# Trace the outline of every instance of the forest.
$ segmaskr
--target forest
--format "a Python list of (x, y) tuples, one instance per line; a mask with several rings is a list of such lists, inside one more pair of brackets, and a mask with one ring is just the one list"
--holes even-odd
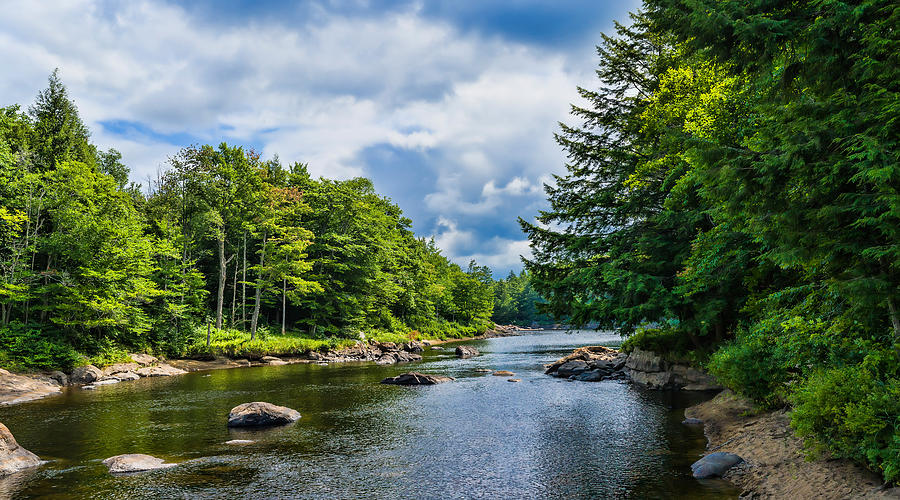
[(171, 356), (290, 354), (351, 344), (360, 340), (399, 340), (471, 336), (489, 329), (496, 300), (506, 322), (531, 323), (532, 317), (511, 312), (510, 305), (535, 298), (526, 273), (497, 282), (498, 296), (490, 269), (472, 262), (464, 269), (448, 260), (432, 241), (416, 237), (399, 207), (376, 192), (370, 179), (333, 180), (311, 176), (305, 163), (282, 164), (278, 158), (264, 159), (255, 151), (227, 144), (186, 147), (170, 158), (162, 171), (144, 187), (129, 181), (129, 170), (118, 151), (97, 149), (56, 71), (26, 112), (18, 104), (0, 109), (0, 347), (0, 365), (15, 369), (70, 368), (90, 360), (101, 364), (124, 358), (127, 352), (144, 351)]
[(568, 156), (567, 172), (546, 188), (550, 205), (535, 222), (520, 221), (535, 250), (527, 264), (535, 290), (546, 298), (548, 311), (581, 324), (595, 321), (630, 336), (624, 349), (650, 349), (706, 367), (726, 385), (767, 408), (790, 408), (793, 428), (806, 439), (811, 453), (854, 459), (893, 482), (900, 478), (900, 156), (897, 149), (900, 136), (900, 11), (894, 1), (805, 1), (795, 2), (647, 0), (628, 26), (617, 24), (615, 36), (604, 36), (598, 48), (600, 63), (593, 87), (578, 89), (583, 102), (572, 106), (573, 125), (563, 125), (556, 138)]

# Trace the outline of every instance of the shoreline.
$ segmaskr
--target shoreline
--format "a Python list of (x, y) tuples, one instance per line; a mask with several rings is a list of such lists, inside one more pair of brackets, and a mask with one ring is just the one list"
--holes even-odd
[(745, 461), (729, 469), (722, 477), (743, 490), (740, 498), (842, 499), (877, 499), (900, 498), (900, 487), (886, 488), (878, 475), (848, 460), (827, 458), (807, 459), (801, 438), (797, 437), (790, 425), (790, 416), (787, 410), (759, 412), (749, 400), (724, 390), (710, 400), (685, 409), (685, 417), (702, 420), (707, 441), (707, 452), (729, 452), (740, 456)]
[[(255, 361), (245, 358), (218, 357), (212, 360), (202, 360), (187, 358), (161, 359), (154, 358), (153, 362), (140, 366), (145, 367), (169, 367), (185, 373), (226, 369), (295, 364), (323, 364), (377, 362), (371, 355), (381, 349), (401, 351), (401, 347), (391, 343), (368, 343), (363, 346), (356, 346), (332, 350), (323, 354), (314, 352), (307, 353), (305, 357), (297, 356), (264, 356)], [(60, 394), (65, 387), (90, 387), (93, 383), (62, 383), (60, 376), (66, 381), (67, 375), (57, 371), (33, 373), (13, 373), (0, 368), (0, 407), (24, 403)], [(517, 327), (513, 325), (496, 325), (495, 328), (477, 336), (440, 340), (436, 339), (432, 340), (412, 341), (406, 345), (419, 345), (421, 349), (449, 343), (513, 336), (544, 331), (544, 329), (529, 329)], [(108, 375), (112, 375), (110, 368), (132, 363), (118, 363), (98, 369)], [(420, 360), (414, 358), (396, 360), (392, 364)], [(181, 374), (173, 372), (165, 374), (157, 374), (148, 376), (171, 376)], [(136, 358), (145, 354), (131, 354)]]

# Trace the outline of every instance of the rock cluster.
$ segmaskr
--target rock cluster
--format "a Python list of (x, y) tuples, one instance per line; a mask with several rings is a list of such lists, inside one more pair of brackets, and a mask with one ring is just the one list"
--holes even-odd
[(456, 356), (460, 358), (467, 358), (477, 356), (481, 353), (475, 348), (471, 346), (463, 345), (456, 347), (455, 352)]
[(157, 377), (179, 375), (188, 372), (164, 363), (160, 363), (158, 358), (144, 354), (131, 354), (132, 362), (118, 363), (100, 369), (92, 365), (87, 365), (76, 368), (69, 377), (70, 384), (81, 384), (83, 389), (91, 390), (99, 386), (115, 384), (120, 382), (137, 380), (142, 377)]
[(521, 335), (522, 330), (524, 330), (519, 327), (514, 325), (501, 325), (495, 324), (493, 328), (486, 331), (483, 335), (484, 338), (494, 338), (501, 337), (514, 336)]
[(228, 427), (259, 427), (279, 425), (284, 425), (295, 421), (301, 418), (300, 413), (295, 410), (265, 402), (252, 402), (242, 404), (235, 407), (230, 411), (227, 423)]
[(591, 382), (612, 379), (625, 379), (623, 369), (626, 364), (627, 355), (603, 346), (588, 346), (577, 349), (571, 354), (547, 366), (545, 373), (558, 377), (574, 380)]
[(39, 457), (18, 445), (14, 437), (6, 426), (0, 423), (0, 476), (8, 475), (17, 472), (21, 470), (40, 465), (42, 462)]
[(398, 344), (391, 342), (366, 344), (360, 343), (351, 347), (329, 351), (325, 353), (314, 352), (310, 353), (310, 358), (317, 361), (329, 363), (340, 362), (367, 361), (374, 361), (379, 364), (386, 365), (405, 362), (419, 361), (423, 358), (418, 353), (424, 352), (424, 346), (421, 342), (412, 342)]
[(722, 389), (721, 385), (711, 376), (701, 371), (687, 365), (670, 363), (655, 353), (635, 348), (628, 357), (626, 368), (627, 375), (636, 383), (640, 384), (652, 389), (670, 389), (696, 391)]
[(409, 372), (393, 377), (386, 378), (380, 382), (383, 384), (400, 385), (431, 385), (456, 380), (452, 377), (427, 374), (416, 372)]

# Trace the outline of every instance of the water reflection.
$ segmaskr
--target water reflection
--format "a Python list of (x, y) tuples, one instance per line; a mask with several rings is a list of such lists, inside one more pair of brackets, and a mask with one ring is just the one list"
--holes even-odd
[[(367, 364), (336, 366), (299, 365), (229, 370), (164, 379), (148, 379), (86, 391), (73, 390), (55, 398), (0, 409), (0, 419), (12, 429), (19, 442), (52, 463), (10, 484), (13, 498), (214, 498), (238, 496), (245, 498), (470, 498), (475, 497), (626, 498), (735, 498), (737, 492), (723, 482), (699, 483), (690, 478), (688, 466), (705, 444), (701, 432), (681, 427), (679, 412), (668, 409), (689, 404), (680, 397), (644, 392), (618, 382), (575, 383), (544, 376), (542, 365), (581, 345), (617, 342), (619, 338), (594, 332), (572, 335), (556, 332), (475, 342), (482, 356), (459, 361), (450, 351), (425, 351), (425, 361), (415, 365), (383, 367)], [(257, 399), (297, 409), (303, 416), (296, 424), (281, 428), (251, 431), (228, 430), (224, 419), (232, 406)], [(99, 461), (114, 454), (143, 452), (183, 464), (176, 468), (133, 476), (111, 477)], [(454, 383), (410, 388), (379, 385), (378, 380), (412, 369), (457, 377)], [(476, 372), (481, 368), (512, 370), (521, 383)], [(223, 444), (230, 439), (252, 439), (258, 443), (240, 448)]]

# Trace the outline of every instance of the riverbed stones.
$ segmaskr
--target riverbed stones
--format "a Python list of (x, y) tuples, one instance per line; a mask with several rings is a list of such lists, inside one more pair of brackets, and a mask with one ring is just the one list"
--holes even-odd
[(403, 350), (410, 353), (419, 353), (424, 352), (424, 345), (419, 342), (412, 341), (403, 345)]
[(38, 456), (23, 448), (18, 444), (12, 434), (6, 426), (0, 423), (0, 476), (4, 476), (29, 468), (39, 466), (42, 462)]
[(380, 382), (383, 384), (398, 385), (434, 385), (455, 380), (453, 377), (427, 374), (416, 372), (407, 372), (394, 377), (386, 378)]
[(186, 371), (179, 369), (167, 364), (159, 364), (161, 365), (143, 367), (137, 370), (136, 374), (142, 377), (157, 377), (179, 375), (187, 373)]
[(177, 464), (166, 463), (165, 461), (159, 458), (143, 454), (124, 454), (107, 458), (101, 462), (107, 466), (110, 473), (117, 474), (133, 473), (168, 468), (176, 466)]
[(75, 368), (71, 374), (70, 379), (73, 384), (89, 384), (102, 378), (103, 374), (101, 370), (92, 365), (86, 365)]
[(700, 479), (715, 477), (720, 477), (732, 467), (744, 461), (741, 457), (732, 453), (724, 452), (715, 452), (705, 456), (691, 465), (693, 477)]
[(263, 356), (261, 359), (262, 362), (272, 366), (278, 366), (287, 365), (287, 362), (277, 357), (273, 356)]
[(258, 427), (284, 425), (294, 422), (302, 417), (300, 413), (295, 410), (265, 402), (252, 402), (239, 405), (233, 408), (229, 414), (227, 423), (228, 427)]
[(492, 373), (493, 376), (514, 376), (515, 374), (516, 373), (510, 371), (504, 370), (497, 370)]
[(140, 376), (133, 372), (119, 372), (111, 375), (121, 381), (128, 381), (139, 380)]
[(471, 346), (464, 345), (462, 346), (457, 346), (455, 350), (456, 356), (460, 358), (468, 358), (480, 355), (480, 352), (475, 348)]
[(417, 361), (422, 360), (422, 356), (418, 354), (402, 351), (397, 351), (395, 352), (390, 352), (386, 353), (377, 359), (375, 364), (384, 365)]

